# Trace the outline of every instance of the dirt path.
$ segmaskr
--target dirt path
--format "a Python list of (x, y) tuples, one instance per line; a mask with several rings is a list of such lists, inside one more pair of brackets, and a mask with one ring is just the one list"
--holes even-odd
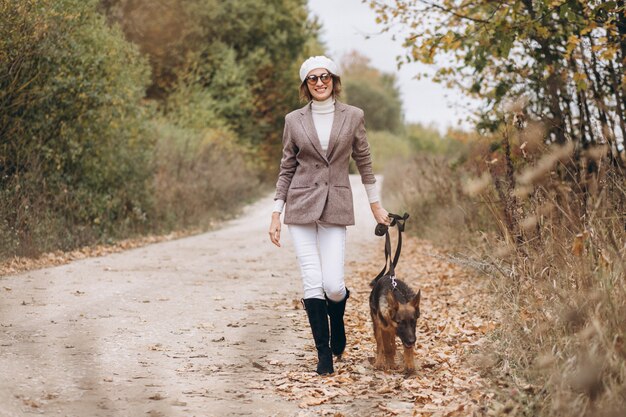
[[(418, 352), (418, 375), (406, 379), (399, 373), (375, 373), (367, 359), (373, 350), (367, 319), (367, 284), (369, 276), (379, 269), (378, 239), (372, 233), (374, 225), (362, 186), (352, 177), (358, 226), (349, 229), (347, 256), (349, 286), (354, 289), (349, 308), (348, 336), (353, 342), (344, 362), (337, 365), (336, 376), (321, 379), (313, 376), (314, 353), (304, 311), (299, 309), (300, 285), (296, 263), (286, 228), (283, 234), (284, 248), (273, 248), (266, 236), (272, 201), (267, 197), (247, 209), (243, 216), (218, 231), (46, 269), (0, 278), (0, 416), (44, 415), (49, 416), (209, 416), (421, 415), (415, 413), (462, 415), (481, 399), (479, 377), (467, 369), (459, 354), (477, 344), (489, 324), (472, 320), (465, 330), (460, 323), (469, 306), (455, 304), (464, 288), (456, 286), (455, 270), (441, 262), (429, 264), (431, 281), (423, 282), (424, 308)], [(424, 261), (434, 250), (413, 240), (412, 247), (404, 256)], [(453, 302), (451, 319), (432, 316), (435, 309), (443, 308), (449, 317), (449, 298)], [(417, 389), (427, 393), (416, 397)], [(435, 385), (428, 375), (438, 379)]]

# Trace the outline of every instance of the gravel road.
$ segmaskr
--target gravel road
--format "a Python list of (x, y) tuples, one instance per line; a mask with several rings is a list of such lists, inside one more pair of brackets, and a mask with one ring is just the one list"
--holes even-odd
[[(267, 377), (267, 366), (273, 362), (302, 362), (303, 367), (315, 367), (304, 347), (312, 343), (309, 328), (293, 328), (294, 315), (306, 314), (293, 308), (300, 298), (301, 285), (296, 261), (287, 229), (283, 229), (283, 248), (271, 246), (267, 234), (273, 200), (268, 196), (247, 208), (238, 219), (224, 224), (220, 230), (178, 240), (155, 244), (121, 253), (74, 262), (70, 264), (0, 278), (0, 416), (44, 415), (49, 416), (295, 416), (301, 412), (296, 403), (287, 401), (263, 387)], [(373, 232), (374, 224), (364, 190), (358, 177), (352, 177), (357, 225), (348, 229), (346, 264), (350, 265), (377, 242)]]

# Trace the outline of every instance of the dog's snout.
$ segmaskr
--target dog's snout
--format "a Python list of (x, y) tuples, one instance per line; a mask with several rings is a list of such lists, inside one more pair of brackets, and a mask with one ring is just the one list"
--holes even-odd
[(412, 345), (415, 344), (416, 340), (416, 336), (414, 332), (409, 332), (411, 331), (407, 332), (402, 336), (405, 336), (401, 338), (404, 344), (408, 345)]
[(416, 337), (415, 330), (410, 327), (405, 327), (403, 326), (398, 328), (398, 335), (400, 338), (403, 344), (408, 347), (414, 345), (416, 342)]

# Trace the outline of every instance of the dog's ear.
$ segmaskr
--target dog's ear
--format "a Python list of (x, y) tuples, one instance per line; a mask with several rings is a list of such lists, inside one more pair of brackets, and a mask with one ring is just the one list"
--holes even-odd
[(415, 295), (411, 301), (411, 305), (417, 310), (419, 309), (420, 300), (421, 296), (421, 288), (416, 295)]
[(391, 291), (388, 291), (386, 295), (386, 299), (389, 306), (393, 311), (397, 311), (399, 308), (399, 304), (398, 302)]

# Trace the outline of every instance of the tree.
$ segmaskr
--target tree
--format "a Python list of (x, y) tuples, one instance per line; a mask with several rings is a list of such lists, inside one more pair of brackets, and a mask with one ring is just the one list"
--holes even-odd
[[(0, 255), (14, 251), (24, 254), (42, 249), (57, 236), (61, 247), (69, 240), (79, 244), (100, 232), (104, 234), (112, 224), (140, 224), (149, 203), (149, 192), (146, 186), (151, 175), (149, 154), (152, 144), (147, 125), (149, 109), (141, 105), (149, 79), (148, 65), (134, 46), (126, 42), (120, 31), (108, 27), (104, 18), (96, 12), (95, 1), (75, 0), (26, 0), (17, 4), (9, 0), (0, 0), (0, 160), (0, 238), (3, 242)], [(80, 229), (73, 238), (68, 231), (73, 225), (79, 225)]]
[(364, 110), (368, 129), (397, 133), (401, 131), (403, 127), (402, 105), (395, 75), (383, 73), (372, 67), (368, 58), (355, 51), (343, 57), (343, 86), (348, 102)]
[(580, 142), (583, 147), (598, 143), (610, 143), (614, 162), (619, 163), (618, 149), (623, 148), (626, 135), (626, 80), (624, 66), (626, 54), (626, 20), (623, 1), (577, 0), (517, 0), (504, 2), (443, 0), (437, 2), (429, 0), (387, 2), (375, 0), (368, 1), (386, 31), (393, 30), (398, 24), (402, 27), (408, 54), (404, 61), (418, 61), (429, 64), (438, 63), (435, 80), (459, 87), (469, 94), (482, 100), (485, 107), (479, 111), (479, 128), (492, 131), (496, 129), (499, 118), (497, 111), (505, 100), (525, 95), (530, 100), (526, 111), (546, 124), (550, 140), (559, 143), (571, 140)]
[(311, 45), (310, 40), (317, 38), (317, 25), (309, 20), (305, 0), (267, 0), (260, 6), (255, 0), (164, 0), (157, 2), (150, 0), (102, 0), (101, 4), (110, 21), (121, 26), (128, 39), (139, 45), (140, 50), (148, 56), (152, 67), (152, 83), (148, 90), (148, 97), (156, 100), (165, 112), (178, 111), (172, 107), (180, 102), (169, 103), (168, 99), (180, 89), (203, 91), (206, 99), (205, 106), (217, 117), (206, 121), (207, 128), (221, 123), (236, 133), (240, 142), (260, 149), (262, 158), (274, 161), (279, 155), (284, 115), (297, 106), (299, 80), (297, 68)]

